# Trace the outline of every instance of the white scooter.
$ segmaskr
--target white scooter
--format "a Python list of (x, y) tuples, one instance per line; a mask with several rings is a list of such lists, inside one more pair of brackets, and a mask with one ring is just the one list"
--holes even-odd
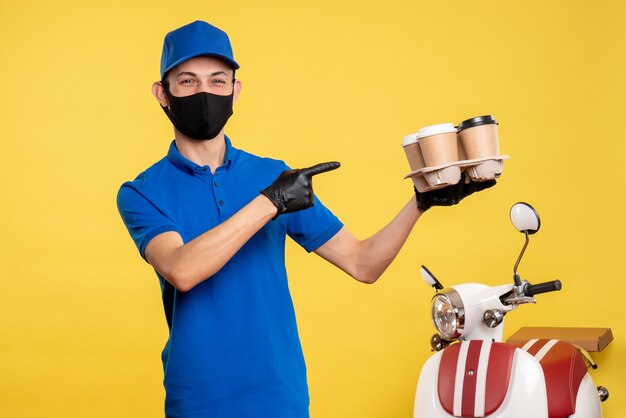
[(561, 284), (559, 280), (533, 285), (518, 276), (517, 269), (529, 241), (529, 236), (539, 230), (540, 222), (537, 212), (527, 203), (517, 203), (511, 209), (511, 219), (516, 229), (525, 234), (526, 241), (514, 267), (514, 283), (493, 287), (475, 283), (462, 284), (445, 289), (435, 277), (422, 265), (421, 273), (426, 282), (435, 288), (436, 293), (431, 302), (432, 320), (438, 332), (431, 339), (431, 347), (436, 353), (428, 359), (421, 371), (417, 388), (414, 410), (414, 418), (482, 417), (505, 418), (598, 418), (602, 416), (600, 403), (609, 397), (606, 388), (596, 386), (587, 371), (588, 367), (596, 367), (589, 354), (567, 342), (550, 339), (535, 339), (516, 346), (502, 343), (504, 316), (522, 304), (536, 302), (534, 296), (541, 293), (561, 290)]

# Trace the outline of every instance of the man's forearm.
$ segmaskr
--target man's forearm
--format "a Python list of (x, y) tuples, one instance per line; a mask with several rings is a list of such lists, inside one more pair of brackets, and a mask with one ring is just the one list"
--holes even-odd
[(314, 252), (338, 267), (359, 281), (367, 283), (374, 283), (391, 263), (401, 249), (417, 220), (423, 214), (416, 206), (415, 198), (412, 198), (394, 218), (391, 222), (378, 232), (366, 240), (360, 241), (344, 227), (336, 235)]
[(146, 251), (146, 258), (163, 276), (179, 290), (187, 291), (218, 272), (254, 234), (276, 215), (276, 208), (265, 196), (259, 195), (225, 222), (205, 232), (186, 244), (181, 242), (177, 245), (163, 240), (154, 244), (150, 243)]
[(416, 222), (423, 213), (416, 208), (415, 198), (412, 198), (394, 218), (391, 222), (375, 234), (361, 242), (358, 254), (357, 263), (357, 275), (360, 280), (371, 283), (377, 280), (387, 268), (395, 258), (406, 241)]

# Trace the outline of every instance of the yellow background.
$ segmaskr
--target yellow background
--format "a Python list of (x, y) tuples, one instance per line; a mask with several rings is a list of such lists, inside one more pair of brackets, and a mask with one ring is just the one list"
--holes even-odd
[(624, 375), (623, 249), (626, 233), (624, 189), (625, 60), (623, 51), (625, 6), (621, 1), (432, 1), (207, 1), (0, 2), (0, 178), (2, 227), (0, 293), (0, 417), (155, 417), (163, 415), (160, 352), (167, 335), (156, 276), (140, 258), (117, 213), (114, 200), (118, 187), (164, 155), (172, 136), (171, 126), (151, 95), (149, 86), (157, 79), (162, 39), (167, 31), (196, 19), (208, 20), (230, 33), (244, 88), (227, 131), (237, 147), (286, 160), (293, 167), (329, 160), (342, 161), (342, 169), (316, 178), (316, 192), (356, 235), (365, 238), (387, 223), (412, 195), (411, 183), (402, 179), (409, 168), (400, 145), (402, 136), (427, 125), (492, 113), (500, 122), (501, 150), (512, 156), (497, 186), (452, 208), (434, 209), (423, 217), (393, 265), (374, 286), (360, 285), (322, 260), (291, 244), (288, 250), (288, 270), (308, 366), (312, 417), (411, 417), (418, 370), (429, 355), (428, 339), (433, 332), (427, 308), (432, 292), (417, 275), (420, 263), (429, 266), (446, 285), (478, 280), (492, 285), (506, 283), (523, 240), (509, 223), (508, 208), (519, 199), (532, 203), (542, 215), (542, 230), (533, 239), (521, 268), (522, 276), (536, 282), (560, 277), (564, 291), (539, 297), (538, 305), (522, 307), (507, 317), (506, 336), (523, 325), (612, 327), (616, 341), (597, 356), (601, 367), (591, 374), (612, 392), (604, 416), (617, 418), (626, 407)]

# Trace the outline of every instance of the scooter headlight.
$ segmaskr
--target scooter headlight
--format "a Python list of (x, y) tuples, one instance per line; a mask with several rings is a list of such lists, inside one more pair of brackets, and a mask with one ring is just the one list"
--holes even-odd
[(435, 295), (431, 303), (431, 311), (433, 323), (440, 335), (447, 340), (453, 340), (459, 337), (464, 328), (465, 316), (464, 306), (460, 297), (456, 290), (452, 289), (447, 289), (442, 292)]

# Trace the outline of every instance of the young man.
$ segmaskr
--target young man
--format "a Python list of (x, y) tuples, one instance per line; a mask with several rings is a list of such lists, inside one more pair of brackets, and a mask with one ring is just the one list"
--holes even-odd
[(241, 90), (241, 82), (235, 78), (236, 63), (227, 33), (205, 22), (197, 21), (170, 32), (165, 38), (161, 64), (161, 81), (153, 84), (153, 93), (174, 126), (174, 139), (166, 156), (132, 181), (123, 184), (118, 195), (119, 211), (142, 256), (155, 270), (160, 281), (169, 337), (162, 355), (166, 396), (165, 411), (167, 417), (307, 418), (309, 401), (305, 367), (284, 265), (285, 237), (289, 236), (310, 252), (314, 252), (361, 282), (374, 283), (394, 259), (420, 215), (432, 205), (452, 205), (473, 191), (463, 187), (414, 196), (389, 224), (373, 236), (363, 241), (356, 239), (330, 211), (312, 194), (312, 176), (338, 168), (339, 163), (327, 163), (300, 170), (290, 170), (284, 162), (252, 155), (234, 147), (223, 130)]

